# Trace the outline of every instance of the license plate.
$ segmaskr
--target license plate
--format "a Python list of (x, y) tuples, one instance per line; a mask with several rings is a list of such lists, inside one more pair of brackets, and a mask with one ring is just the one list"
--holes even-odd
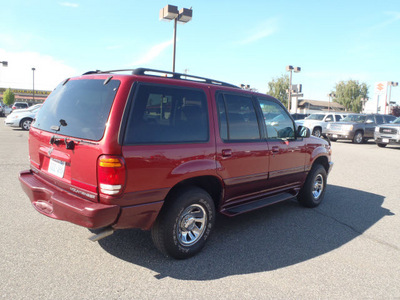
[(337, 138), (338, 136), (335, 134), (332, 135), (333, 138)]
[(50, 158), (48, 170), (49, 173), (61, 178), (63, 178), (65, 170), (65, 162), (51, 158)]
[(383, 140), (382, 138), (382, 142), (385, 143), (389, 143), (389, 139), (384, 138)]

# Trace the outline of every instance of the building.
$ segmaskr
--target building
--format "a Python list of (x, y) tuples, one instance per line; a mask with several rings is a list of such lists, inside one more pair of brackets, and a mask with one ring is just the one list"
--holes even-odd
[[(38, 90), (34, 90), (34, 96), (33, 94), (33, 90), (21, 89), (15, 89), (11, 88), (10, 90), (15, 94), (15, 102), (26, 102), (30, 104), (31, 105), (41, 103), (43, 103), (48, 96), (51, 92), (52, 91)], [(0, 88), (0, 101), (3, 102), (3, 95), (7, 88)]]
[(345, 107), (339, 103), (333, 102), (310, 100), (303, 99), (298, 101), (297, 113), (308, 114), (322, 112), (329, 112), (327, 111), (336, 112), (343, 112), (345, 111)]

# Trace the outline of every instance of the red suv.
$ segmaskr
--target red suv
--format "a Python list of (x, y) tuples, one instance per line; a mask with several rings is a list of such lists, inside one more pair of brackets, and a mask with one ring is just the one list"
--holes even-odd
[(154, 243), (161, 252), (175, 258), (187, 258), (200, 251), (213, 229), (216, 213), (233, 216), (295, 197), (306, 207), (316, 207), (323, 199), (331, 166), (331, 148), (327, 141), (310, 136), (308, 128), (297, 127), (280, 101), (266, 95), (243, 90), (233, 85), (205, 78), (148, 69), (136, 69), (122, 75), (119, 71), (91, 72), (64, 81), (52, 92), (36, 116), (29, 133), (30, 170), (21, 172), (20, 179), (23, 188), (37, 211), (54, 219), (64, 220), (89, 228), (101, 230), (92, 240), (98, 240), (118, 229), (137, 228), (151, 231)]

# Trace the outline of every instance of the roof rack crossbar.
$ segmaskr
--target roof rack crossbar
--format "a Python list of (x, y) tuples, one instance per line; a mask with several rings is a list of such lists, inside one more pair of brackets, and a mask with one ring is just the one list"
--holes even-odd
[(171, 78), (181, 80), (193, 81), (202, 83), (206, 83), (216, 85), (229, 87), (236, 88), (241, 88), (237, 86), (229, 83), (202, 77), (186, 74), (160, 70), (144, 68), (137, 68), (135, 69), (123, 69), (103, 71), (98, 70), (94, 71), (90, 71), (83, 74), (83, 75), (98, 74), (110, 73), (121, 72), (128, 72), (126, 71), (132, 72), (133, 75), (139, 75), (148, 76), (161, 77), (166, 76), (164, 77)]

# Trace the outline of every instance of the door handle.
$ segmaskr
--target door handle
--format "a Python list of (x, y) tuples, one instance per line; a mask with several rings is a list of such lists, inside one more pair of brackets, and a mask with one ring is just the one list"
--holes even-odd
[(279, 153), (279, 147), (277, 146), (272, 146), (272, 148), (271, 149), (273, 154), (278, 153)]
[(232, 150), (230, 149), (223, 149), (222, 152), (222, 156), (225, 157), (231, 157), (232, 155)]

